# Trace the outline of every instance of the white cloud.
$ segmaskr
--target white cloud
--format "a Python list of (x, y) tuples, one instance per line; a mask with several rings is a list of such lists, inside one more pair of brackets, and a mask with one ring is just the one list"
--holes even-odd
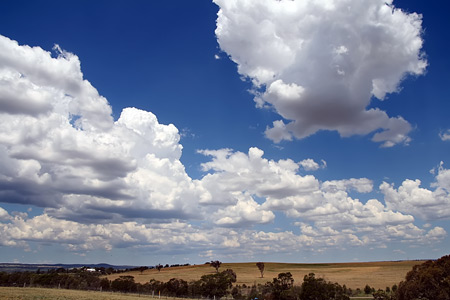
[(10, 217), (7, 211), (4, 209), (0, 207), (0, 221), (7, 220), (10, 218)]
[(261, 206), (248, 195), (239, 195), (238, 197), (242, 199), (238, 199), (236, 204), (228, 206), (226, 208), (217, 210), (217, 212), (213, 214), (214, 223), (220, 226), (238, 227), (242, 227), (248, 224), (263, 224), (271, 222), (276, 218), (272, 211), (268, 211), (261, 208)]
[[(357, 199), (352, 199), (348, 193), (353, 190), (362, 193), (370, 193), (373, 189), (373, 182), (367, 178), (326, 181), (321, 183), (313, 176), (302, 176), (297, 173), (301, 165), (290, 160), (273, 161), (263, 158), (263, 151), (257, 148), (250, 148), (248, 154), (233, 151), (229, 149), (200, 151), (200, 153), (211, 156), (212, 160), (202, 165), (204, 170), (212, 172), (202, 179), (203, 186), (211, 195), (204, 204), (225, 207), (214, 212), (214, 222), (221, 226), (240, 226), (251, 220), (252, 223), (264, 223), (273, 220), (272, 211), (282, 211), (290, 218), (312, 222), (318, 229), (329, 228), (346, 234), (343, 230), (350, 230), (352, 235), (359, 238), (371, 232), (378, 231), (382, 232), (408, 225), (413, 226), (414, 217), (390, 210), (377, 200), (373, 199), (364, 204)], [(252, 197), (257, 197), (265, 201), (259, 206)], [(410, 238), (405, 232), (405, 237)]]
[(422, 37), (421, 16), (414, 13), (407, 13), (393, 6), (392, 1), (349, 0), (316, 1), (228, 0), (213, 0), (220, 8), (217, 20), (216, 36), (221, 47), (238, 66), (238, 73), (252, 80), (256, 94), (255, 101), (258, 107), (272, 107), (289, 123), (279, 120), (266, 130), (266, 136), (275, 142), (297, 138), (304, 138), (321, 130), (337, 130), (341, 136), (364, 135), (378, 131), (371, 140), (382, 143), (386, 147), (409, 142), (410, 124), (401, 117), (389, 117), (385, 112), (375, 108), (367, 109), (373, 96), (381, 100), (385, 99), (387, 94), (400, 91), (400, 82), (407, 74), (418, 75), (423, 74), (427, 64), (421, 51), (423, 42)]
[(154, 114), (134, 108), (125, 108), (116, 122), (112, 118), (109, 104), (83, 76), (78, 57), (55, 46), (58, 55), (55, 59), (51, 54), (38, 47), (21, 46), (16, 42), (0, 35), (0, 160), (2, 167), (0, 171), (0, 201), (28, 204), (44, 207), (49, 215), (87, 222), (99, 222), (132, 218), (159, 219), (184, 218), (197, 211), (196, 204), (204, 191), (186, 173), (180, 161), (182, 147), (179, 143), (180, 137), (177, 129), (173, 124), (161, 125)]
[(8, 223), (0, 224), (0, 234), (3, 244), (9, 244), (13, 246), (20, 246), (25, 247), (27, 243), (34, 242), (41, 242), (59, 244), (64, 245), (68, 250), (73, 251), (110, 250), (114, 248), (139, 247), (145, 246), (150, 247), (163, 248), (167, 251), (171, 251), (182, 245), (187, 245), (191, 247), (199, 247), (208, 246), (218, 241), (211, 232), (201, 232), (187, 223), (177, 222), (162, 224), (143, 225), (135, 222), (126, 222), (118, 224), (82, 224), (77, 222), (58, 219), (52, 217), (45, 214), (28, 219), (16, 217)]
[(301, 167), (307, 171), (315, 171), (319, 169), (320, 167), (321, 166), (312, 159), (306, 159), (304, 160), (303, 160), (299, 163)]
[(440, 133), (439, 135), (442, 141), (449, 141), (450, 139), (450, 129), (448, 129), (445, 131)]
[(325, 191), (333, 191), (337, 190), (344, 191), (354, 190), (361, 193), (366, 193), (371, 192), (373, 188), (373, 184), (372, 181), (366, 178), (354, 179), (356, 178), (351, 178), (352, 179), (326, 181), (322, 183), (322, 190)]
[(384, 195), (387, 208), (398, 211), (413, 214), (425, 220), (446, 219), (450, 218), (450, 170), (444, 168), (442, 161), (436, 176), (436, 181), (432, 184), (433, 190), (420, 187), (421, 183), (420, 179), (412, 180), (408, 179), (403, 181), (397, 190), (393, 185), (384, 182), (380, 185), (380, 189)]
[(233, 192), (241, 192), (246, 191), (252, 195), (260, 197), (270, 197), (281, 198), (294, 195), (308, 193), (317, 189), (319, 184), (318, 180), (312, 176), (300, 176), (296, 174), (299, 168), (299, 164), (289, 159), (276, 161), (263, 158), (263, 151), (257, 148), (250, 148), (247, 154), (240, 152), (233, 152), (229, 149), (217, 150), (206, 150), (200, 151), (202, 154), (211, 156), (212, 160), (202, 165), (204, 171), (213, 171), (202, 179), (202, 185), (213, 195), (208, 201), (215, 204), (236, 203), (237, 199), (233, 196)]

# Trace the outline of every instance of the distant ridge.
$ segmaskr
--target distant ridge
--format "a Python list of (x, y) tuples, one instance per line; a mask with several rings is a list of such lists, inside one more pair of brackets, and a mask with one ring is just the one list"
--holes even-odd
[(62, 268), (66, 269), (87, 267), (90, 268), (112, 268), (116, 270), (122, 270), (135, 268), (138, 266), (124, 265), (112, 265), (104, 263), (94, 264), (33, 264), (11, 263), (0, 263), (0, 271), (6, 272), (10, 272), (27, 271), (34, 272), (38, 270), (43, 271), (54, 269)]

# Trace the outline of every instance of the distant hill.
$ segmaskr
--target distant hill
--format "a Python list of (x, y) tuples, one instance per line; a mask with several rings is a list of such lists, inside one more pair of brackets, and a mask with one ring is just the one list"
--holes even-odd
[(31, 264), (9, 263), (0, 263), (0, 271), (7, 272), (21, 272), (26, 271), (35, 272), (39, 270), (44, 272), (50, 269), (56, 269), (61, 268), (68, 269), (85, 267), (92, 268), (112, 268), (116, 270), (122, 270), (136, 268), (136, 266), (124, 265), (112, 265), (104, 263), (94, 264)]
[[(400, 282), (404, 279), (407, 272), (411, 270), (414, 265), (420, 264), (424, 261), (392, 261), (390, 262), (368, 262), (346, 263), (323, 263), (311, 264), (289, 263), (276, 263), (266, 262), (265, 267), (264, 278), (262, 278), (255, 262), (251, 263), (223, 263), (220, 268), (220, 271), (231, 269), (237, 274), (237, 280), (236, 284), (250, 286), (254, 284), (264, 284), (268, 281), (272, 281), (279, 273), (286, 272), (291, 272), (296, 284), (301, 284), (304, 276), (310, 273), (315, 273), (317, 278), (323, 278), (328, 281), (336, 282), (340, 284), (354, 289), (358, 288), (363, 289), (367, 284), (377, 289), (384, 289)], [(138, 271), (132, 271), (119, 274), (113, 274), (105, 276), (110, 280), (114, 280), (120, 276), (128, 275), (134, 277), (135, 281), (143, 284), (153, 279), (166, 282), (173, 278), (179, 278), (187, 281), (198, 280), (202, 275), (213, 274), (217, 271), (208, 264), (197, 265), (163, 268), (160, 272), (155, 269), (149, 269), (142, 272)]]

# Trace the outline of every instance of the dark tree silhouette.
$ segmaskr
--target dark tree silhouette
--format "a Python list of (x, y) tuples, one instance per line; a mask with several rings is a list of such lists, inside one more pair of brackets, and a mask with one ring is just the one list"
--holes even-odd
[(299, 296), (300, 300), (327, 300), (331, 299), (342, 300), (349, 300), (349, 297), (345, 293), (345, 289), (337, 283), (326, 282), (323, 278), (315, 278), (314, 272), (304, 276), (304, 280), (301, 287), (301, 291)]
[(133, 276), (120, 276), (120, 277), (111, 282), (111, 287), (114, 291), (127, 292), (135, 292), (137, 289)]
[(226, 269), (228, 270), (219, 273), (213, 274), (203, 275), (199, 281), (199, 285), (201, 290), (202, 295), (206, 297), (216, 297), (220, 298), (227, 294), (228, 290), (230, 290), (233, 282), (236, 282), (236, 275), (234, 271), (230, 269)]
[(222, 263), (223, 262), (221, 262), (217, 260), (216, 261), (212, 261), (210, 262), (210, 266), (215, 268), (216, 269), (216, 273), (219, 273), (219, 269)]
[(256, 265), (258, 268), (261, 274), (261, 278), (263, 278), (264, 274), (264, 270), (265, 266), (263, 262), (257, 262)]
[(186, 296), (188, 293), (188, 282), (184, 280), (175, 278), (171, 278), (168, 282), (164, 284), (164, 288), (167, 293), (171, 296), (182, 297), (182, 296)]
[(414, 266), (412, 270), (407, 273), (405, 280), (400, 283), (396, 292), (397, 299), (400, 300), (425, 299), (442, 300), (446, 300), (450, 299), (450, 256), (444, 256), (435, 261), (427, 261), (423, 264)]
[(154, 267), (160, 272), (160, 270), (164, 267), (160, 264), (159, 264)]
[(276, 300), (291, 300), (294, 298), (291, 292), (294, 282), (293, 275), (289, 272), (284, 273), (279, 273), (277, 278), (273, 278), (273, 281), (265, 284), (263, 293), (265, 294), (264, 298)]

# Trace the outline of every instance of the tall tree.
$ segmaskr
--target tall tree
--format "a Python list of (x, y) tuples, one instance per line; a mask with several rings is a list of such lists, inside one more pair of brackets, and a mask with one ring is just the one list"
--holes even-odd
[(263, 278), (264, 274), (264, 272), (265, 264), (262, 262), (257, 262), (256, 265), (258, 268), (261, 274), (261, 278)]

